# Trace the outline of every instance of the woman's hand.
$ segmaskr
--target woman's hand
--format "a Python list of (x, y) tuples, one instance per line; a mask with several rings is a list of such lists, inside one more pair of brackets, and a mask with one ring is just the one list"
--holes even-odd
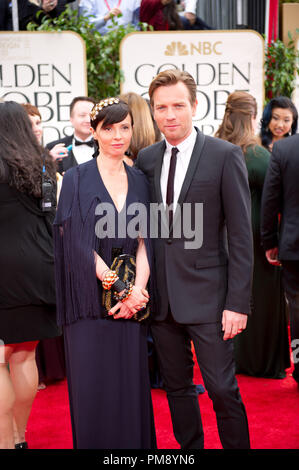
[[(125, 319), (129, 319), (134, 315), (128, 307), (122, 302), (118, 302), (109, 313), (109, 315), (113, 316), (114, 319), (120, 319), (118, 318)], [(118, 313), (114, 313), (114, 314), (111, 312), (116, 310), (114, 309), (118, 310)]]
[(133, 286), (132, 292), (130, 296), (123, 302), (119, 302), (109, 311), (109, 315), (113, 315), (115, 319), (122, 318), (128, 319), (132, 317), (136, 313), (140, 310), (145, 307), (149, 300), (149, 295), (146, 289), (138, 286)]

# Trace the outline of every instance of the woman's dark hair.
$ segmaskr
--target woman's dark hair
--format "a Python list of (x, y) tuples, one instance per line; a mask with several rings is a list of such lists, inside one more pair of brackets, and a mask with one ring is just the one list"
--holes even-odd
[(32, 130), (31, 122), (25, 109), (19, 104), (13, 101), (9, 101), (0, 103), (0, 178), (7, 177), (7, 166), (9, 171), (8, 180), (9, 184), (21, 192), (30, 194), (36, 197), (41, 197), (42, 179), (43, 155), (45, 155), (46, 169), (46, 174), (54, 181), (56, 177), (55, 165), (50, 156), (39, 144)]
[(170, 3), (166, 4), (163, 8), (163, 15), (164, 19), (168, 26), (169, 30), (179, 30), (183, 29), (179, 14), (177, 12), (176, 2), (173, 0)]
[[(123, 121), (130, 114), (132, 124), (133, 126), (133, 117), (130, 109), (127, 103), (122, 100), (118, 98), (108, 98), (95, 104), (91, 111), (90, 117), (91, 126), (95, 131), (100, 121), (102, 124), (102, 126), (108, 126)], [(95, 140), (95, 145), (96, 149), (93, 157), (98, 156), (99, 148), (97, 140)]]
[(296, 108), (291, 99), (287, 97), (281, 96), (277, 96), (279, 97), (274, 98), (265, 106), (262, 117), (261, 122), (261, 142), (264, 147), (269, 148), (269, 146), (272, 142), (273, 135), (272, 134), (268, 127), (270, 122), (272, 118), (272, 113), (275, 108), (289, 109), (292, 113), (293, 117), (293, 121), (291, 129), (291, 134), (293, 135), (297, 132), (298, 118), (298, 113)]

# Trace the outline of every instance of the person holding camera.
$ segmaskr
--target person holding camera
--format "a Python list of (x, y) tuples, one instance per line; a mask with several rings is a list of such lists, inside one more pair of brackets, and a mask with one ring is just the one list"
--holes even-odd
[(56, 185), (55, 164), (50, 156), (44, 153), (33, 132), (30, 120), (24, 107), (12, 101), (0, 103), (0, 263), (3, 274), (0, 279), (0, 443), (0, 449), (24, 448), (28, 447), (25, 437), (25, 432), (38, 384), (38, 373), (35, 358), (35, 350), (39, 340), (58, 336), (60, 331), (56, 323), (56, 303), (55, 292), (52, 226), (56, 210)]
[[(36, 359), (39, 375), (39, 384), (38, 389), (44, 389), (47, 383), (65, 378), (65, 370), (64, 347), (63, 338), (62, 335), (54, 338), (48, 338), (40, 341), (36, 349)], [(26, 110), (32, 126), (33, 133), (34, 133), (39, 144), (43, 146), (43, 126), (41, 113), (38, 108), (30, 103), (22, 103), (22, 107)], [(58, 143), (48, 152), (57, 166), (57, 159), (66, 158), (68, 155), (68, 151), (64, 144)], [(56, 172), (57, 194), (57, 204), (58, 202), (63, 178), (57, 170)]]
[(69, 3), (72, 3), (76, 0), (17, 0), (18, 5), (19, 27), (20, 30), (26, 30), (29, 23), (32, 22), (40, 24), (47, 19), (54, 19), (60, 16), (65, 10)]

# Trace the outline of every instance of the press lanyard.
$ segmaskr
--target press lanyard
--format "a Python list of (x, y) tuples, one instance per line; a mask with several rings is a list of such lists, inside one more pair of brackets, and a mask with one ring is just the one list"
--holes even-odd
[[(108, 0), (104, 0), (107, 7), (110, 12), (111, 8), (108, 2)], [(114, 8), (119, 8), (121, 4), (121, 1), (123, 0), (119, 0), (118, 3), (117, 7)]]

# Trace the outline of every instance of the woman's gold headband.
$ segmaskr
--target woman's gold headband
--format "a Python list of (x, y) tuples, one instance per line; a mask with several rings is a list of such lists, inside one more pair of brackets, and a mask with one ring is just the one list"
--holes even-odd
[(107, 98), (94, 105), (90, 114), (90, 116), (91, 120), (95, 120), (97, 116), (98, 113), (104, 108), (110, 105), (117, 104), (118, 104), (120, 100), (117, 98), (111, 97), (113, 98)]

